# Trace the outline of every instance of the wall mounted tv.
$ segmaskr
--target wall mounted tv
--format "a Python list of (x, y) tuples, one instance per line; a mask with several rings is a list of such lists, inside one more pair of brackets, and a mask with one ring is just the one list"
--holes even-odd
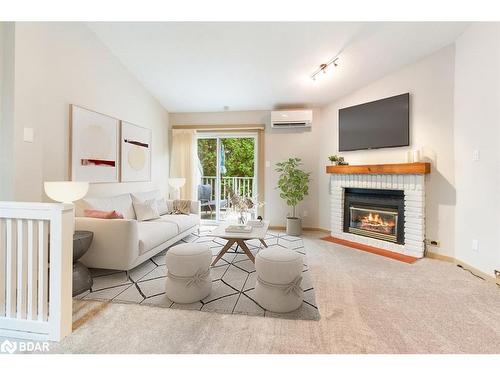
[(345, 108), (339, 110), (339, 151), (346, 151), (409, 146), (409, 93), (404, 94)]

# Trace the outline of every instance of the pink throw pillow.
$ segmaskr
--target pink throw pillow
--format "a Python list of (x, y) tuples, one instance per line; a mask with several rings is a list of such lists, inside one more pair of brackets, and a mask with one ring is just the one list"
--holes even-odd
[(123, 215), (116, 211), (115, 210), (111, 211), (104, 211), (88, 209), (84, 209), (84, 215), (87, 217), (103, 219), (123, 219)]

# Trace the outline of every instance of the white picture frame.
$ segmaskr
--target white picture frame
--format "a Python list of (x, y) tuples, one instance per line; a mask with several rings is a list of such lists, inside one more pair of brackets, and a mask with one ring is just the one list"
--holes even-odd
[(126, 121), (121, 121), (121, 182), (144, 182), (151, 181), (151, 163), (152, 141), (152, 133), (151, 129), (142, 127)]
[(120, 178), (119, 140), (120, 124), (120, 120), (76, 105), (71, 105), (70, 110), (70, 150), (71, 168), (70, 172), (72, 181), (86, 181), (92, 183), (114, 183), (119, 182)]

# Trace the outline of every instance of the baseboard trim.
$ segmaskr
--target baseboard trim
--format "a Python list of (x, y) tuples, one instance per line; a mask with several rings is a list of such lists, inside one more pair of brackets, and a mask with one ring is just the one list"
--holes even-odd
[(426, 250), (425, 257), (429, 258), (443, 261), (455, 264), (455, 265), (460, 266), (464, 269), (468, 270), (474, 274), (484, 279), (489, 282), (495, 283), (495, 284), (499, 285), (499, 282), (496, 277), (483, 272), (468, 264), (460, 260), (453, 257), (440, 254), (429, 251)]
[(330, 236), (325, 237), (320, 239), (341, 245), (382, 256), (410, 264), (418, 260), (418, 258), (378, 248), (338, 238)]
[(428, 258), (435, 259), (451, 263), (456, 263), (456, 261), (453, 257), (436, 253), (430, 251), (426, 251), (424, 256)]

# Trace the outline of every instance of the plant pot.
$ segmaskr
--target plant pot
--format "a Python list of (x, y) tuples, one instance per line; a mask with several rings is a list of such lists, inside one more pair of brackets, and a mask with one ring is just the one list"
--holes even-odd
[(301, 218), (292, 217), (288, 217), (287, 220), (286, 228), (286, 232), (288, 235), (295, 236), (300, 236), (302, 233), (302, 222)]

